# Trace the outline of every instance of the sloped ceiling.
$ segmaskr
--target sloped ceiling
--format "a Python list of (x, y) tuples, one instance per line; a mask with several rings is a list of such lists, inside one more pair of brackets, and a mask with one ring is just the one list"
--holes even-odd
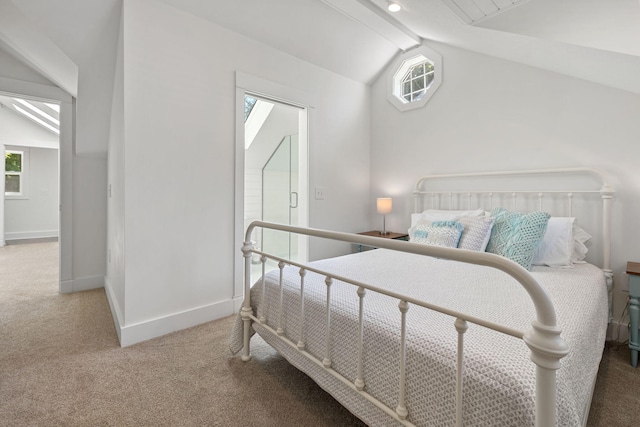
[[(640, 93), (640, 10), (639, 0), (527, 0), (403, 0), (395, 0), (405, 8), (392, 16), (386, 10), (386, 0), (157, 0), (260, 41), (314, 64), (363, 83), (372, 83), (397, 53), (425, 39), (446, 43), (469, 50), (577, 77), (634, 92)], [(122, 0), (67, 0), (60, 2), (45, 0), (13, 0), (15, 4), (53, 41), (75, 62), (90, 59), (93, 48), (108, 38), (115, 46), (117, 35), (107, 23)], [(517, 3), (468, 22), (455, 12), (452, 5), (500, 3)]]

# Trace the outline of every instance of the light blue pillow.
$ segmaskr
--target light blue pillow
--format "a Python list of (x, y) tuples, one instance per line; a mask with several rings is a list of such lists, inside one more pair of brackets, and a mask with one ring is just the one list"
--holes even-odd
[(455, 248), (457, 247), (464, 228), (462, 224), (456, 221), (434, 221), (436, 222), (418, 224), (410, 230), (410, 241), (416, 243), (437, 246)]
[(525, 214), (522, 213), (512, 212), (502, 208), (497, 208), (492, 211), (491, 216), (495, 218), (490, 239), (485, 251), (503, 256), (519, 264), (528, 270), (530, 270), (534, 255), (538, 247), (544, 236), (550, 216), (548, 213), (538, 211)]

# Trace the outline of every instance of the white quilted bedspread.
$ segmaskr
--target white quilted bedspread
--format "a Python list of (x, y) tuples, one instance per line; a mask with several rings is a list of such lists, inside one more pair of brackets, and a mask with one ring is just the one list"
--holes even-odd
[[(394, 291), (412, 297), (526, 331), (535, 317), (534, 307), (525, 291), (509, 276), (495, 269), (380, 249), (311, 263), (316, 268)], [(558, 373), (558, 426), (583, 426), (604, 343), (608, 312), (607, 294), (604, 276), (601, 270), (589, 264), (579, 264), (570, 270), (535, 266), (532, 273), (547, 292), (555, 306), (562, 335), (571, 350)], [(529, 359), (530, 352), (521, 340), (471, 324), (465, 337), (464, 398), (464, 425), (469, 426), (533, 426), (535, 379), (535, 366)], [(408, 311), (407, 360), (407, 398), (408, 420), (419, 426), (443, 426), (455, 424), (455, 377), (457, 334), (451, 317), (412, 305)], [(400, 320), (399, 301), (368, 291), (365, 300), (365, 345), (364, 374), (365, 390), (392, 408), (397, 406), (399, 371), (398, 367)], [(356, 378), (358, 300), (356, 287), (335, 280), (331, 288), (331, 318), (332, 368), (352, 381)], [(393, 420), (360, 396), (329, 376), (323, 369), (281, 344), (257, 323), (253, 328), (292, 363), (310, 376), (345, 406), (369, 425), (392, 426)], [(307, 273), (305, 280), (305, 338), (307, 351), (322, 361), (325, 351), (325, 315), (326, 287), (323, 276)], [(300, 335), (300, 269), (288, 267), (284, 271), (284, 310), (282, 320), (285, 335), (296, 343)], [(265, 314), (268, 325), (277, 329), (279, 314), (278, 270), (268, 273), (266, 300), (262, 305), (262, 286), (254, 285), (250, 294), (254, 314)], [(231, 335), (231, 350), (236, 353), (242, 346), (242, 327), (239, 317)]]

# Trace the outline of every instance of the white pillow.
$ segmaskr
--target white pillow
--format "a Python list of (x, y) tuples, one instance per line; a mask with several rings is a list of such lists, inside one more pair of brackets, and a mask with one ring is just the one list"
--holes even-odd
[(585, 243), (593, 237), (585, 231), (574, 222), (573, 233), (573, 250), (571, 258), (571, 263), (579, 263), (584, 262), (588, 249)]
[(543, 265), (555, 267), (569, 266), (573, 264), (572, 259), (574, 248), (573, 229), (575, 221), (575, 217), (551, 217), (548, 222), (546, 231), (533, 257), (532, 265)]
[(463, 216), (484, 216), (484, 209), (468, 210), (443, 210), (429, 209), (419, 213), (415, 213), (411, 215), (411, 226), (412, 228), (420, 223), (424, 223), (438, 221), (454, 221)]
[(478, 251), (485, 251), (490, 238), (492, 229), (495, 219), (494, 217), (476, 216), (463, 216), (456, 220), (464, 226), (464, 230), (457, 248)]

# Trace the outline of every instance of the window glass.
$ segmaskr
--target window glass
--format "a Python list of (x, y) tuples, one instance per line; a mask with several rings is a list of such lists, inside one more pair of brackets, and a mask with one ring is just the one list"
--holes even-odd
[(20, 193), (20, 176), (18, 175), (13, 175), (7, 174), (5, 178), (5, 193)]
[(23, 189), (22, 180), (22, 176), (24, 165), (24, 152), (18, 151), (7, 151), (5, 153), (5, 195), (9, 195), (13, 196), (18, 195), (22, 195)]
[(5, 160), (5, 170), (8, 172), (22, 172), (22, 162), (23, 154), (20, 152), (13, 152), (7, 151), (5, 155), (6, 159)]
[(442, 57), (438, 53), (423, 45), (412, 50), (398, 57), (390, 67), (392, 71), (388, 73), (389, 87), (386, 98), (400, 111), (407, 111), (425, 106), (429, 100), (442, 83)]
[(408, 102), (418, 101), (422, 98), (428, 89), (434, 78), (434, 68), (432, 64), (426, 60), (411, 67), (402, 80), (403, 83), (401, 96)]

